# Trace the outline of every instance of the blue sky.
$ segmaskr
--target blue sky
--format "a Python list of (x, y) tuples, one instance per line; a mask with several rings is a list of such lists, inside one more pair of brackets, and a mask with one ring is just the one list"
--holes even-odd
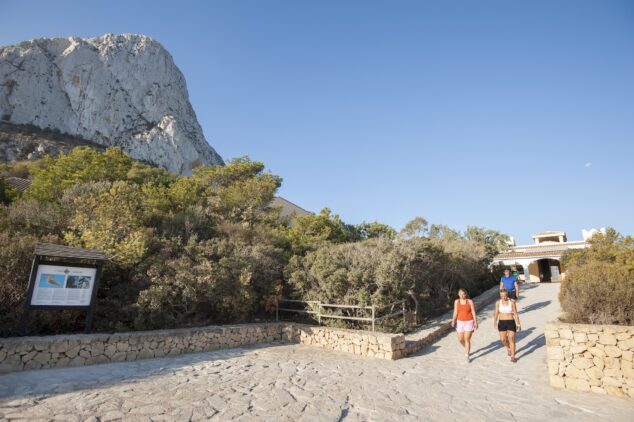
[(416, 215), (460, 229), (473, 225), (495, 228), (516, 237), (521, 242), (530, 242), (530, 234), (542, 230), (566, 230), (570, 239), (580, 239), (582, 228), (612, 226), (623, 233), (634, 234), (634, 5), (633, 1), (396, 1), (212, 1), (208, 2), (128, 1), (0, 1), (0, 46), (42, 36), (97, 36), (106, 33), (142, 33), (154, 37), (168, 49), (187, 80), (190, 97), (208, 142), (226, 159), (244, 155), (262, 161), (285, 180), (280, 195), (314, 212), (327, 205), (349, 223), (378, 220), (399, 228)]

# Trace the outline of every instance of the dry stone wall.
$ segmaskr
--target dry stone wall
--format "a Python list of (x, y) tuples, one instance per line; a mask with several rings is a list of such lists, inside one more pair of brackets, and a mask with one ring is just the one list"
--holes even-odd
[(396, 359), (404, 356), (405, 341), (403, 335), (390, 334), (328, 328), (286, 323), (261, 323), (224, 326), (212, 326), (193, 328), (122, 333), (10, 338), (0, 339), (0, 373), (46, 368), (54, 368), (136, 360), (215, 350), (276, 341), (292, 342), (382, 359)]
[(593, 325), (552, 322), (546, 325), (545, 333), (550, 383), (553, 387), (578, 391), (629, 397), (634, 398), (634, 370), (633, 366), (634, 344), (634, 326)]
[(104, 334), (34, 337), (0, 339), (0, 373), (33, 369), (78, 366), (112, 362), (131, 361), (142, 359), (208, 351), (245, 345), (270, 342), (282, 339), (284, 324), (273, 323), (221, 326), (212, 326), (195, 328)]
[(357, 355), (392, 360), (401, 358), (405, 356), (405, 337), (401, 334), (393, 334), (351, 330), (312, 326), (297, 324), (293, 324), (289, 329), (290, 341), (302, 344), (320, 347), (325, 349), (345, 352)]

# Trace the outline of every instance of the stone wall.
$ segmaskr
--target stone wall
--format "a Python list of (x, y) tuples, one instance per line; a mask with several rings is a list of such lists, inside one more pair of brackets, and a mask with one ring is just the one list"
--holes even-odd
[(403, 334), (391, 334), (339, 329), (286, 323), (263, 323), (223, 326), (212, 326), (182, 329), (133, 332), (107, 334), (68, 335), (37, 337), (21, 337), (0, 339), (0, 373), (43, 368), (54, 368), (136, 360), (231, 348), (260, 343), (268, 343), (279, 340), (321, 347), (328, 350), (334, 350), (383, 359), (396, 359), (404, 356), (405, 341)]
[(289, 328), (288, 336), (290, 341), (302, 344), (320, 347), (329, 350), (343, 351), (357, 355), (391, 360), (401, 358), (405, 356), (405, 338), (403, 334), (394, 334), (333, 328), (298, 324), (292, 324)]
[(132, 361), (141, 359), (177, 355), (186, 353), (201, 352), (252, 344), (282, 340), (285, 324), (279, 323), (265, 323), (224, 326), (211, 326), (194, 328), (120, 333), (34, 337), (24, 337), (0, 339), (0, 373), (32, 369), (77, 366), (113, 362)]
[(590, 391), (595, 393), (634, 397), (634, 371), (633, 366), (634, 344), (634, 326), (593, 325), (553, 322), (546, 325), (545, 333), (550, 383), (553, 387), (585, 392)]

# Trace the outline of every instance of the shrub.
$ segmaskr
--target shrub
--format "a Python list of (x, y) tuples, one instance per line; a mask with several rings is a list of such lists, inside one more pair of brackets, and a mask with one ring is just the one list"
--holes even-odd
[(615, 324), (630, 325), (634, 324), (634, 238), (621, 236), (611, 228), (606, 234), (596, 234), (589, 242), (593, 245), (587, 249), (570, 251), (562, 258), (563, 264), (567, 267), (566, 276), (562, 283), (559, 297), (565, 320), (574, 323)]
[(634, 324), (634, 274), (623, 267), (601, 262), (592, 262), (581, 266), (572, 268), (567, 271), (565, 280), (562, 285), (559, 297), (567, 321), (577, 323), (606, 324), (617, 324), (630, 325)]
[[(473, 296), (495, 285), (496, 280), (488, 269), (487, 250), (485, 245), (463, 239), (448, 241), (414, 236), (406, 240), (392, 241), (385, 238), (372, 239), (355, 243), (327, 244), (303, 256), (293, 256), (287, 268), (290, 294), (303, 300), (314, 300), (329, 303), (367, 306), (373, 304), (379, 306), (405, 299), (410, 301), (410, 307), (416, 311), (418, 317), (436, 315), (449, 309), (459, 287), (466, 288)], [(389, 329), (403, 329), (395, 324)]]
[(44, 202), (33, 199), (26, 199), (12, 203), (7, 209), (7, 213), (6, 217), (7, 229), (11, 232), (29, 234), (37, 236), (43, 236), (49, 234), (53, 234), (61, 236), (67, 224), (67, 216), (62, 208), (57, 203)]
[(165, 260), (155, 260), (148, 270), (150, 281), (149, 287), (141, 292), (137, 304), (138, 310), (134, 325), (141, 329), (171, 327), (213, 323), (240, 322), (246, 321), (269, 303), (279, 292), (282, 281), (282, 267), (280, 259), (280, 251), (273, 246), (264, 244), (250, 245), (231, 239), (211, 239), (204, 242), (191, 241), (185, 247), (172, 251), (164, 256)]

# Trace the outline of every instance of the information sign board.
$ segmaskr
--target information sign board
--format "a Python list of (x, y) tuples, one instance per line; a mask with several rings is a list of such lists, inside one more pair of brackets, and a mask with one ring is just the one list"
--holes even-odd
[(90, 306), (92, 294), (95, 282), (97, 269), (71, 266), (43, 265), (38, 265), (33, 291), (31, 298), (31, 305), (44, 306), (79, 306), (83, 307)]

